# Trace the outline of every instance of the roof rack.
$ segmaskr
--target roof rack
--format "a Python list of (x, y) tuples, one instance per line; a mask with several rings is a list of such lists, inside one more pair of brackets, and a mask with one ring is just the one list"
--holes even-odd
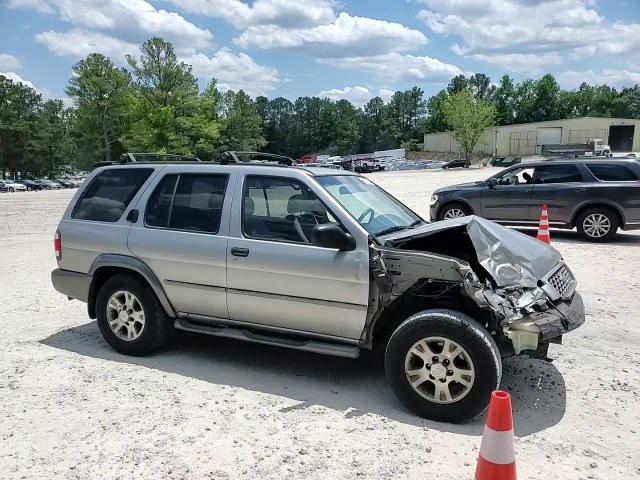
[(149, 162), (201, 162), (200, 158), (190, 155), (167, 154), (163, 153), (140, 153), (126, 152), (128, 153), (123, 153), (115, 163)]
[(224, 164), (234, 163), (241, 164), (256, 164), (256, 163), (273, 165), (274, 164), (285, 166), (294, 166), (296, 164), (292, 158), (280, 155), (268, 153), (251, 151), (225, 151), (219, 157), (217, 163)]
[(137, 164), (168, 163), (214, 163), (224, 165), (228, 164), (247, 165), (258, 166), (256, 165), (269, 166), (296, 166), (295, 161), (289, 157), (269, 153), (246, 151), (225, 151), (214, 162), (203, 161), (197, 157), (190, 155), (184, 155), (157, 153), (135, 153), (131, 152), (123, 153), (116, 161), (103, 161), (95, 163), (94, 168), (116, 165)]

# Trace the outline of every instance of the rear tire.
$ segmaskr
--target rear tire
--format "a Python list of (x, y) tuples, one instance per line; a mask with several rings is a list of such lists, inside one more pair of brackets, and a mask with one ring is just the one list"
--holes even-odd
[(619, 220), (616, 212), (606, 207), (589, 208), (580, 213), (576, 221), (576, 225), (578, 232), (583, 239), (592, 242), (606, 242), (611, 240), (616, 234), (619, 227)]
[[(496, 343), (485, 329), (465, 314), (452, 310), (439, 309), (420, 312), (408, 318), (395, 331), (387, 344), (385, 356), (385, 369), (388, 382), (398, 399), (409, 409), (422, 417), (438, 421), (461, 422), (476, 417), (487, 408), (491, 393), (499, 387), (502, 373), (501, 357)], [(446, 351), (444, 345), (450, 345), (450, 349)]]
[[(145, 355), (167, 344), (173, 337), (175, 333), (173, 325), (151, 289), (148, 285), (136, 277), (126, 274), (118, 274), (108, 279), (100, 289), (96, 297), (96, 315), (99, 328), (105, 341), (118, 352), (128, 355), (136, 356)], [(125, 301), (133, 299), (130, 305)], [(121, 309), (119, 316), (116, 312)]]
[(438, 215), (438, 219), (442, 220), (461, 217), (470, 215), (472, 213), (470, 209), (465, 205), (459, 202), (451, 202), (442, 207)]

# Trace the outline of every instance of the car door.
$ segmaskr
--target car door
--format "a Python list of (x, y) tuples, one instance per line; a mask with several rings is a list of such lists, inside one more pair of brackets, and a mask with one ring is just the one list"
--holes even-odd
[[(239, 174), (231, 221), (231, 236), (229, 241), (227, 258), (228, 306), (231, 319), (293, 332), (311, 333), (354, 341), (360, 337), (366, 318), (369, 282), (368, 261), (368, 243), (366, 233), (353, 231), (355, 221), (341, 211), (339, 216), (332, 213), (341, 207), (304, 173), (290, 171), (299, 178), (243, 172)], [(349, 232), (356, 238), (357, 248), (352, 251), (344, 251), (316, 246), (311, 243), (311, 231), (317, 223), (335, 222), (345, 229), (351, 223)], [(326, 205), (333, 200), (333, 208), (330, 212)]]
[(530, 217), (539, 220), (543, 204), (547, 204), (550, 225), (562, 225), (570, 223), (575, 207), (588, 198), (589, 193), (581, 172), (577, 164), (556, 164), (551, 163), (535, 167), (533, 188), (530, 205)]
[(213, 169), (202, 166), (169, 166), (162, 173), (161, 177), (139, 202), (140, 217), (131, 227), (128, 239), (128, 248), (147, 264), (161, 282), (169, 300), (177, 312), (222, 318), (228, 318), (226, 299), (226, 253), (228, 240), (231, 199), (229, 192), (236, 177), (230, 168), (220, 166)]
[(488, 182), (482, 193), (481, 206), (482, 216), (495, 221), (509, 223), (526, 223), (531, 221), (530, 210), (530, 202), (533, 185), (534, 168), (525, 166), (519, 166), (508, 170), (495, 178), (495, 182)]

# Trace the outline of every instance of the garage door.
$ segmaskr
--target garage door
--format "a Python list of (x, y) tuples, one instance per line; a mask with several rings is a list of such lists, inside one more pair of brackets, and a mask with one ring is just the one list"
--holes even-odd
[(537, 129), (537, 153), (540, 154), (542, 149), (542, 145), (557, 145), (561, 144), (562, 138), (562, 127), (543, 127)]

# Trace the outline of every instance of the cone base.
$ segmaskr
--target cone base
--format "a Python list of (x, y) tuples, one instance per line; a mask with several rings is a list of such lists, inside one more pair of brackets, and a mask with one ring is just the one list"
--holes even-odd
[(495, 464), (488, 461), (481, 456), (478, 459), (477, 467), (475, 476), (475, 480), (516, 480), (516, 466), (515, 462), (508, 464)]

